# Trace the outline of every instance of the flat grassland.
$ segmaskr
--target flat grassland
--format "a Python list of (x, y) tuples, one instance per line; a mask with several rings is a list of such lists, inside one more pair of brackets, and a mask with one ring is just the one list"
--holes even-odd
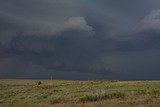
[(0, 107), (160, 107), (160, 81), (74, 81), (56, 80), (50, 81), (52, 80), (0, 80)]

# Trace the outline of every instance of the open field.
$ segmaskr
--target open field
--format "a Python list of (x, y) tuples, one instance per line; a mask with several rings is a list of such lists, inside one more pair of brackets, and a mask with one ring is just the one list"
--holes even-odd
[(114, 107), (118, 107), (116, 106), (125, 107), (160, 107), (160, 81), (61, 81), (55, 80), (51, 81), (43, 80), (0, 80), (0, 107), (55, 107), (107, 107), (105, 106)]

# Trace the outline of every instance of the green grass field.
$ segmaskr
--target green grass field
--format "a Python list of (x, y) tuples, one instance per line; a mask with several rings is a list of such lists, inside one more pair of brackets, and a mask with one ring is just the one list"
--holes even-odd
[(59, 80), (61, 81), (55, 80), (51, 81), (43, 80), (0, 80), (0, 107), (55, 107), (108, 107), (143, 107), (160, 107), (160, 81), (65, 81)]

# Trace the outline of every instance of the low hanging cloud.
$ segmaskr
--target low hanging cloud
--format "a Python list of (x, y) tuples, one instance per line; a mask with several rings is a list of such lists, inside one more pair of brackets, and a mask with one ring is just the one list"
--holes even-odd
[[(159, 49), (160, 45), (159, 41), (160, 39), (160, 10), (151, 9), (160, 1), (156, 0), (154, 1), (144, 0), (140, 2), (140, 6), (136, 7), (132, 5), (139, 3), (139, 1), (134, 1), (122, 0), (122, 2), (110, 0), (95, 1), (87, 0), (76, 1), (78, 0), (67, 1), (61, 0), (57, 1), (45, 0), (29, 0), (25, 1), (19, 0), (12, 1), (8, 0), (2, 0), (0, 3), (0, 77), (7, 77), (7, 75), (13, 75), (14, 78), (19, 74), (24, 75), (28, 74), (32, 75), (49, 73), (47, 71), (66, 72), (72, 71), (71, 72), (100, 74), (117, 77), (122, 75), (124, 76), (130, 71), (124, 72), (126, 70), (115, 64), (114, 66), (111, 59), (109, 59), (110, 56), (125, 52), (132, 53), (133, 51)], [(144, 18), (145, 13), (151, 10), (155, 10), (148, 14)], [(144, 17), (143, 19), (135, 25), (135, 23), (142, 17)], [(132, 32), (129, 30), (135, 26)], [(145, 1), (146, 7), (143, 6)], [(148, 7), (151, 3), (152, 7)], [(120, 60), (118, 57), (116, 60)]]
[[(55, 44), (58, 44), (56, 45), (57, 47), (59, 43), (55, 41), (57, 41), (63, 39), (67, 43), (71, 42), (72, 40), (76, 42), (77, 42), (79, 37), (80, 41), (81, 41), (82, 38), (84, 40), (88, 38), (92, 38), (94, 34), (93, 28), (91, 26), (87, 25), (87, 23), (84, 17), (70, 17), (66, 22), (59, 26), (58, 27), (56, 26), (57, 29), (55, 30), (48, 30), (53, 28), (51, 26), (45, 27), (41, 23), (40, 27), (34, 28), (33, 24), (32, 23), (32, 27), (26, 26), (22, 26), (22, 29), (18, 29), (18, 31), (16, 32), (12, 32), (12, 34), (5, 33), (4, 35), (6, 38), (3, 37), (3, 33), (2, 36), (2, 45), (4, 41), (3, 39), (7, 39), (9, 43), (8, 43), (9, 45), (4, 44), (6, 45), (3, 46), (7, 46), (11, 45), (15, 50), (24, 51), (26, 51), (25, 50), (38, 52), (45, 51), (53, 52), (53, 51), (55, 48)], [(77, 38), (77, 40), (75, 40), (73, 39)], [(9, 30), (8, 28), (7, 31)]]
[[(31, 62), (35, 65), (45, 68), (46, 70), (69, 71), (87, 72), (111, 74), (118, 74), (121, 72), (120, 71), (114, 68), (109, 64), (105, 62), (103, 58), (103, 54), (106, 52), (102, 49), (103, 43), (105, 46), (105, 40), (97, 40), (103, 42), (97, 45), (97, 41), (95, 37), (96, 35), (94, 30), (92, 26), (88, 25), (88, 24), (85, 18), (81, 16), (77, 16), (79, 17), (69, 17), (65, 22), (58, 25), (51, 26), (49, 23), (48, 25), (41, 23), (32, 23), (29, 21), (25, 21), (25, 23), (21, 23), (21, 21), (11, 20), (13, 18), (9, 18), (4, 24), (8, 27), (6, 28), (13, 27), (10, 25), (16, 26), (20, 26), (19, 28), (15, 27), (16, 29), (12, 33), (11, 35), (6, 33), (5, 31), (4, 36), (8, 37), (8, 39), (7, 44), (3, 44), (4, 40), (2, 40), (2, 46), (7, 46), (2, 54), (7, 54), (3, 56), (7, 56), (9, 53), (12, 56), (8, 62), (4, 65), (3, 66), (3, 71), (8, 71), (11, 70), (4, 67), (12, 65), (14, 66), (14, 71), (17, 67), (17, 70), (19, 64), (15, 65), (12, 64), (12, 58), (16, 55), (18, 59), (18, 63), (20, 63), (19, 60), (23, 59), (27, 66)], [(8, 25), (7, 25), (10, 20), (13, 22)], [(28, 57), (29, 60), (25, 61), (27, 60), (26, 59), (22, 57)], [(26, 69), (23, 65), (22, 68)], [(6, 30), (10, 31), (10, 29)]]
[[(94, 35), (94, 32), (92, 27), (88, 25), (84, 17), (71, 17), (66, 20), (66, 22), (59, 24), (61, 25), (56, 25), (46, 24), (42, 22), (36, 23), (32, 21), (31, 22), (29, 21), (22, 22), (21, 20), (23, 19), (19, 18), (18, 18), (14, 20), (13, 16), (6, 16), (0, 20), (1, 24), (0, 27), (2, 28), (0, 34), (1, 34), (0, 38), (1, 38), (0, 42), (4, 44), (4, 43), (9, 42), (10, 42), (12, 38), (19, 35), (24, 36), (48, 36), (48, 37), (57, 35), (57, 33), (59, 33), (64, 32), (69, 30), (73, 30), (81, 32), (86, 32), (88, 37)], [(5, 14), (1, 14), (0, 16), (2, 16)], [(10, 18), (5, 18), (8, 17)], [(4, 27), (5, 26), (7, 27)]]

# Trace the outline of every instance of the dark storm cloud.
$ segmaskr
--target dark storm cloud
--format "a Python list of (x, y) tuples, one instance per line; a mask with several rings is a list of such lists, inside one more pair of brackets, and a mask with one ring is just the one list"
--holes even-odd
[(144, 17), (144, 18), (139, 21), (132, 30), (131, 35), (125, 38), (128, 38), (128, 42), (129, 40), (131, 45), (132, 43), (133, 49), (130, 50), (132, 50), (136, 49), (141, 50), (147, 50), (156, 49), (160, 49), (159, 47), (160, 45), (159, 40), (160, 42), (160, 11), (158, 10), (152, 10), (150, 13), (145, 16)]
[(1, 0), (0, 3), (0, 78), (22, 76), (30, 75), (33, 79), (37, 73), (42, 75), (47, 73), (52, 74), (51, 72), (58, 72), (62, 71), (65, 75), (66, 71), (81, 73), (93, 73), (109, 75), (110, 77), (117, 78), (122, 75), (124, 76), (130, 74), (130, 70), (126, 72), (125, 68), (112, 64), (109, 57), (112, 57), (112, 54), (115, 55), (122, 52), (130, 52), (142, 50), (146, 50), (159, 49), (160, 43), (159, 32), (160, 28), (159, 15), (159, 10), (157, 11), (159, 0), (152, 1), (150, 0), (133, 1), (125, 0), (118, 1), (108, 0), (97, 1), (99, 0), (90, 1), (92, 0), (71, 0), (67, 1), (63, 0), (54, 1), (50, 0), (30, 0), (26, 1), (18, 0), (13, 1), (7, 0)]

